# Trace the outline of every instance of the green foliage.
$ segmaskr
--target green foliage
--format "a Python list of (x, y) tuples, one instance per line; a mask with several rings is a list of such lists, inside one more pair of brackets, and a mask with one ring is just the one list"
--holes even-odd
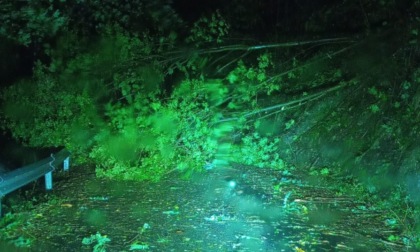
[(262, 137), (257, 133), (251, 134), (253, 135), (246, 136), (242, 139), (242, 143), (238, 148), (237, 155), (235, 159), (236, 162), (259, 167), (263, 168), (267, 167), (281, 170), (285, 168), (285, 162), (280, 158), (279, 153), (279, 146), (280, 139), (278, 138), (270, 139), (266, 137)]
[[(92, 81), (111, 81), (114, 74), (120, 75), (135, 74), (141, 62), (134, 64), (126, 64), (134, 58), (149, 57), (154, 47), (150, 37), (145, 34), (139, 35), (131, 34), (115, 25), (106, 26), (100, 37), (88, 42), (81, 40), (73, 33), (59, 38), (57, 47), (50, 51), (52, 61), (47, 69), (53, 73), (59, 73), (62, 81), (80, 83), (86, 85), (92, 86)], [(82, 48), (74, 47), (74, 43), (81, 44)]]
[(169, 0), (149, 0), (124, 0), (116, 2), (112, 0), (102, 0), (100, 1), (79, 1), (84, 12), (83, 15), (80, 14), (75, 17), (80, 18), (80, 25), (87, 24), (91, 25), (94, 28), (100, 30), (111, 24), (116, 24), (131, 32), (144, 31), (152, 31), (154, 34), (159, 33), (165, 33), (172, 30), (181, 24), (181, 20), (172, 8)]
[(191, 35), (187, 38), (187, 42), (194, 43), (195, 47), (200, 47), (204, 43), (215, 43), (219, 44), (223, 42), (223, 39), (227, 36), (229, 32), (230, 26), (226, 21), (219, 11), (217, 11), (210, 16), (212, 17), (202, 17), (197, 21), (195, 22), (191, 31)]
[(322, 176), (326, 177), (326, 176), (330, 175), (330, 171), (327, 167), (323, 167), (323, 168), (314, 169), (314, 168), (310, 170), (309, 174), (313, 176)]
[[(97, 164), (96, 172), (99, 177), (107, 177), (116, 179), (131, 180), (158, 180), (167, 169), (167, 162), (161, 157), (169, 154), (164, 142), (169, 141), (170, 137), (162, 134), (160, 139), (155, 139), (160, 135), (153, 132), (154, 127), (129, 126), (124, 124), (132, 118), (127, 118), (127, 121), (117, 121), (121, 129), (112, 133), (104, 129), (95, 138), (96, 144), (89, 155)], [(138, 116), (139, 123), (145, 123), (146, 118)]]
[(65, 28), (69, 20), (60, 10), (55, 8), (53, 1), (27, 0), (29, 1), (8, 1), (8, 4), (4, 3), (0, 4), (0, 35), (15, 41), (21, 45), (28, 46), (31, 44), (37, 43), (41, 44), (54, 37), (57, 33)]
[(65, 32), (73, 32), (90, 36), (101, 34), (106, 30), (108, 26), (116, 26), (124, 28), (124, 30), (134, 33), (139, 31), (169, 34), (176, 26), (181, 24), (181, 20), (170, 6), (170, 2), (166, 0), (155, 1), (133, 0), (124, 0), (116, 2), (112, 0), (96, 1), (66, 0), (31, 0), (27, 1), (11, 1), (0, 4), (0, 35), (13, 40), (22, 45), (27, 46), (35, 44), (41, 45), (44, 50), (49, 50), (53, 40), (59, 35)]
[(98, 232), (94, 235), (89, 236), (91, 237), (87, 237), (83, 238), (82, 243), (82, 244), (86, 245), (90, 245), (95, 244), (93, 248), (93, 252), (104, 252), (106, 251), (107, 243), (108, 243), (112, 240), (105, 235), (105, 237)]
[[(269, 54), (265, 54), (258, 58), (258, 66), (254, 68), (247, 68), (242, 62), (230, 75), (230, 82), (236, 87), (232, 89), (221, 80), (187, 79), (181, 82), (173, 91), (170, 97), (164, 102), (158, 98), (159, 90), (155, 88), (145, 89), (143, 83), (152, 82), (139, 78), (139, 72), (129, 75), (115, 75), (114, 80), (123, 97), (122, 101), (106, 107), (106, 114), (109, 119), (109, 128), (105, 129), (94, 138), (97, 143), (90, 153), (90, 157), (96, 160), (98, 176), (118, 179), (157, 180), (166, 173), (176, 170), (187, 175), (194, 171), (203, 170), (204, 165), (209, 162), (218, 163), (233, 160), (262, 167), (284, 168), (284, 163), (276, 153), (279, 139), (269, 143), (267, 138), (262, 138), (258, 135), (244, 139), (240, 147), (235, 147), (227, 140), (234, 129), (241, 130), (246, 126), (245, 122), (237, 124), (228, 123), (221, 124), (217, 122), (223, 114), (219, 112), (225, 106), (233, 112), (250, 106), (245, 101), (254, 100), (261, 88), (268, 93), (279, 88), (268, 81), (266, 71), (272, 64)], [(246, 156), (248, 160), (243, 160), (232, 154), (236, 148), (240, 148), (242, 156)], [(152, 72), (151, 76), (157, 76), (160, 72)]]
[[(158, 179), (165, 170), (159, 165), (155, 165), (150, 168), (151, 164), (160, 164), (156, 158), (155, 138), (158, 133), (153, 131), (153, 122), (162, 119), (164, 123), (170, 123), (169, 116), (165, 118), (152, 117), (161, 106), (161, 102), (157, 99), (160, 93), (159, 86), (162, 79), (158, 69), (151, 66), (142, 66), (127, 69), (129, 70), (118, 72), (113, 75), (113, 81), (115, 90), (119, 91), (122, 96), (117, 103), (113, 104), (109, 103), (105, 106), (105, 114), (109, 123), (105, 126), (101, 126), (101, 130), (95, 137), (95, 144), (88, 156), (97, 163), (97, 175), (100, 177), (109, 177), (117, 179), (154, 180)], [(127, 50), (123, 49), (123, 57), (131, 58)], [(136, 40), (134, 45), (140, 42)], [(130, 41), (126, 43), (133, 45)], [(142, 167), (147, 167), (147, 169), (142, 169)]]
[(24, 247), (26, 248), (31, 246), (33, 240), (27, 237), (22, 233), (22, 228), (23, 230), (32, 224), (27, 222), (26, 217), (22, 214), (13, 214), (9, 212), (4, 215), (0, 220), (0, 239), (7, 241), (11, 243), (17, 247)]
[(83, 135), (82, 131), (87, 129), (91, 119), (91, 115), (95, 113), (94, 105), (92, 100), (83, 90), (63, 88), (56, 78), (46, 73), (44, 68), (40, 63), (35, 68), (35, 77), (31, 80), (23, 80), (16, 84), (5, 89), (0, 96), (3, 102), (4, 116), (4, 122), (1, 126), (3, 130), (10, 129), (14, 137), (21, 140), (29, 146), (36, 147), (67, 146), (70, 144), (70, 136), (76, 132)]
[(178, 128), (178, 137), (176, 140), (176, 145), (177, 154), (174, 155), (182, 158), (176, 166), (180, 170), (184, 170), (190, 172), (194, 170), (201, 170), (207, 160), (210, 160), (215, 151), (217, 144), (212, 137), (212, 129), (210, 126), (210, 122), (213, 117), (213, 111), (210, 111), (208, 103), (204, 100), (200, 101), (200, 90), (205, 83), (198, 81), (192, 81), (191, 83), (185, 82), (180, 86), (192, 86), (192, 92), (190, 96), (181, 96), (177, 97), (178, 92), (174, 92), (174, 99), (169, 105), (170, 108), (177, 112), (177, 118), (179, 123)]
[(232, 83), (233, 89), (232, 100), (230, 106), (234, 107), (238, 106), (242, 106), (245, 104), (249, 104), (253, 107), (257, 106), (255, 97), (256, 98), (258, 94), (264, 94), (270, 95), (272, 92), (280, 90), (281, 87), (279, 83), (275, 83), (271, 81), (268, 77), (268, 71), (274, 66), (270, 54), (266, 53), (258, 56), (258, 63), (256, 67), (247, 67), (243, 61), (238, 61), (237, 67), (230, 72), (226, 78), (231, 85)]
[[(147, 104), (155, 105), (152, 100), (157, 100), (162, 79), (159, 68), (152, 64), (148, 65), (131, 64), (127, 67), (120, 65), (125, 62), (130, 61), (135, 57), (142, 57), (151, 53), (152, 47), (148, 39), (141, 40), (137, 37), (128, 35), (117, 28), (109, 28), (97, 47), (89, 52), (80, 54), (73, 58), (65, 60), (59, 52), (48, 68), (39, 63), (35, 67), (33, 79), (24, 80), (4, 90), (1, 95), (4, 111), (2, 130), (11, 130), (14, 137), (23, 141), (28, 145), (33, 147), (64, 146), (71, 150), (79, 162), (87, 162), (89, 157), (91, 162), (104, 161), (104, 165), (111, 163), (118, 169), (125, 167), (128, 154), (124, 154), (124, 165), (120, 164), (108, 154), (131, 153), (135, 150), (133, 142), (126, 139), (138, 139), (133, 132), (137, 132), (136, 116), (132, 113), (138, 113), (144, 116), (149, 116), (155, 110)], [(113, 105), (105, 106), (105, 115), (97, 112), (103, 110), (105, 100), (115, 101)], [(116, 93), (119, 100), (114, 99)], [(112, 85), (107, 84), (111, 80)]]
[[(373, 206), (375, 210), (383, 212), (384, 221), (384, 225), (399, 232), (400, 235), (392, 235), (388, 236), (388, 240), (396, 242), (402, 242), (407, 246), (411, 246), (418, 247), (420, 223), (419, 214), (419, 206), (411, 203), (407, 193), (403, 186), (397, 184), (387, 189), (390, 194), (386, 197), (373, 193), (373, 190), (364, 185), (355, 181), (351, 183), (348, 182), (336, 185), (338, 191), (337, 196), (345, 195), (354, 197), (362, 201), (369, 202)], [(358, 207), (364, 209), (367, 207), (361, 206)]]
[[(233, 146), (228, 137), (235, 131), (253, 130), (244, 114), (247, 110), (258, 109), (258, 96), (271, 94), (282, 88), (282, 82), (277, 78), (275, 83), (269, 76), (274, 67), (271, 53), (262, 53), (253, 64), (243, 61), (239, 62), (226, 78), (229, 84), (222, 80), (204, 79), (203, 74), (196, 79), (188, 78), (180, 83), (164, 101), (161, 87), (165, 73), (169, 71), (155, 61), (154, 53), (159, 53), (176, 40), (174, 34), (154, 39), (147, 35), (129, 32), (123, 24), (110, 25), (108, 20), (121, 18), (122, 22), (130, 21), (131, 11), (141, 14), (147, 4), (143, 2), (134, 8), (126, 1), (119, 2), (114, 9), (109, 1), (78, 2), (83, 10), (87, 5), (96, 7), (86, 10), (85, 17), (93, 20), (102, 32), (101, 38), (96, 40), (95, 47), (70, 59), (62, 56), (62, 52), (51, 50), (52, 62), (47, 70), (36, 71), (34, 90), (26, 87), (33, 84), (28, 82), (24, 87), (14, 86), (3, 94), (7, 110), (5, 128), (12, 129), (14, 136), (27, 141), (30, 146), (64, 145), (71, 150), (77, 149), (97, 165), (97, 176), (119, 179), (157, 180), (166, 173), (177, 170), (187, 174), (202, 169), (205, 164), (221, 156), (229, 156), (238, 148), (247, 161), (234, 156), (247, 164), (283, 169), (284, 164), (278, 155), (278, 139), (270, 140), (257, 134), (243, 138), (241, 146)], [(209, 18), (202, 18), (196, 23), (188, 41), (198, 46), (210, 42), (220, 43), (227, 34), (230, 27), (217, 11)], [(198, 53), (191, 53), (186, 60), (177, 62), (179, 68), (186, 73), (199, 70), (207, 65), (207, 58), (200, 58)], [(236, 123), (217, 124), (230, 114), (240, 118)], [(295, 123), (293, 119), (285, 124), (287, 129), (293, 127)], [(289, 79), (297, 78), (297, 72), (289, 72)], [(28, 104), (38, 104), (31, 108)], [(15, 105), (12, 99), (19, 100)]]
[(134, 243), (130, 245), (130, 249), (129, 249), (130, 251), (135, 250), (149, 250), (149, 248), (150, 248), (148, 244), (144, 243)]
[[(97, 175), (120, 179), (151, 180), (157, 180), (164, 174), (173, 170), (177, 170), (186, 173), (190, 173), (195, 170), (201, 170), (207, 160), (211, 159), (217, 144), (212, 137), (212, 129), (208, 126), (212, 116), (207, 104), (200, 95), (206, 83), (196, 80), (183, 82), (173, 93), (170, 100), (164, 103), (155, 98), (149, 98), (150, 102), (144, 103), (146, 98), (154, 96), (150, 94), (142, 99), (133, 99), (133, 104), (109, 106), (107, 114), (111, 121), (111, 127), (108, 131), (104, 130), (96, 136), (97, 145), (93, 149), (89, 156), (98, 162)], [(185, 93), (189, 89), (189, 94)]]

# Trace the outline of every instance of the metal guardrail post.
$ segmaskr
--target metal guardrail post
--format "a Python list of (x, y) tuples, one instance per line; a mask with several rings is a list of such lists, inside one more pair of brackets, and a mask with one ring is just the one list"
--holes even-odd
[(51, 190), (52, 188), (52, 172), (47, 172), (49, 173), (45, 174), (45, 184), (46, 190)]
[(70, 161), (70, 157), (66, 157), (68, 158), (64, 159), (63, 164), (63, 169), (64, 171), (68, 171), (69, 169)]

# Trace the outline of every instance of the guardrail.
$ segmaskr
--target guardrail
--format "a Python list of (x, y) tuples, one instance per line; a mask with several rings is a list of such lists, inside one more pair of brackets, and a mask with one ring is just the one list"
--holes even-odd
[(25, 185), (38, 179), (43, 176), (45, 177), (45, 184), (46, 190), (52, 190), (52, 173), (55, 169), (55, 167), (59, 165), (63, 162), (63, 168), (66, 172), (69, 168), (70, 153), (67, 149), (63, 149), (55, 154), (51, 154), (51, 156), (34, 163), (0, 175), (0, 218), (1, 216), (1, 200), (5, 195), (18, 189)]

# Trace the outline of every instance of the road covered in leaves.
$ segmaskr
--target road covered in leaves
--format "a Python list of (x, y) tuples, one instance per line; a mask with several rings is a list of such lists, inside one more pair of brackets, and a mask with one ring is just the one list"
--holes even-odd
[(93, 174), (87, 175), (80, 168), (72, 173), (71, 177), (61, 178), (54, 192), (32, 206), (30, 211), (15, 214), (15, 227), (2, 227), (10, 234), (9, 241), (17, 245), (30, 247), (32, 251), (148, 251), (308, 251), (416, 251), (409, 246), (388, 240), (390, 236), (400, 236), (398, 228), (393, 227), (385, 212), (377, 210), (370, 202), (356, 200), (350, 195), (340, 195), (334, 186), (330, 186), (321, 179), (317, 181), (304, 181), (297, 175), (287, 174), (278, 171), (238, 165), (234, 165), (230, 168), (216, 169), (197, 174), (189, 179), (181, 179), (169, 175), (159, 182), (121, 182), (98, 180)]

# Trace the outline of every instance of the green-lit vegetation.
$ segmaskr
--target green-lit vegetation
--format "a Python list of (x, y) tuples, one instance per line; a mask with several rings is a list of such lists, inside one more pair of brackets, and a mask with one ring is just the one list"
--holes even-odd
[(89, 237), (83, 238), (82, 243), (85, 245), (94, 245), (93, 247), (93, 251), (96, 252), (103, 252), (107, 251), (106, 248), (106, 244), (112, 240), (105, 236), (101, 235), (99, 232), (94, 235), (92, 235)]
[[(39, 148), (50, 147), (64, 147), (72, 152), (72, 158), (79, 167), (94, 167), (97, 178), (115, 181), (159, 182), (167, 176), (187, 178), (209, 170), (220, 171), (237, 165), (270, 170), (281, 176), (281, 180), (267, 182), (270, 193), (280, 198), (280, 207), (309, 221), (322, 219), (310, 199), (318, 198), (303, 191), (304, 186), (323, 188), (319, 201), (336, 197), (340, 203), (343, 198), (353, 198), (355, 203), (346, 205), (346, 210), (353, 213), (380, 212), (384, 227), (391, 230), (386, 240), (406, 248), (420, 248), (420, 112), (420, 72), (419, 63), (420, 1), (400, 4), (395, 1), (343, 1), (339, 4), (303, 8), (309, 18), (293, 18), (293, 24), (282, 19), (273, 25), (258, 14), (261, 8), (270, 8), (269, 4), (231, 2), (235, 5), (204, 13), (193, 22), (185, 21), (171, 6), (168, 1), (58, 1), (11, 1), (0, 4), (0, 37), (6, 42), (3, 47), (25, 48), (33, 54), (31, 75), (11, 80), (0, 90), (1, 108), (1, 129), (26, 146)], [(19, 215), (7, 214), (0, 224), (4, 231), (0, 237), (21, 246), (30, 246), (31, 239), (14, 234), (22, 224)], [(83, 239), (83, 244), (94, 246), (93, 251), (105, 251), (111, 240), (99, 233)], [(82, 211), (85, 221), (96, 228), (108, 217), (94, 208)], [(140, 239), (132, 241), (130, 250), (147, 250), (150, 243)], [(167, 245), (166, 236), (156, 242)], [(268, 27), (266, 33), (261, 34), (261, 27)], [(303, 243), (294, 248), (302, 252)], [(330, 219), (315, 224), (327, 225)], [(238, 171), (237, 177), (247, 178)], [(245, 36), (250, 40), (237, 40)]]

